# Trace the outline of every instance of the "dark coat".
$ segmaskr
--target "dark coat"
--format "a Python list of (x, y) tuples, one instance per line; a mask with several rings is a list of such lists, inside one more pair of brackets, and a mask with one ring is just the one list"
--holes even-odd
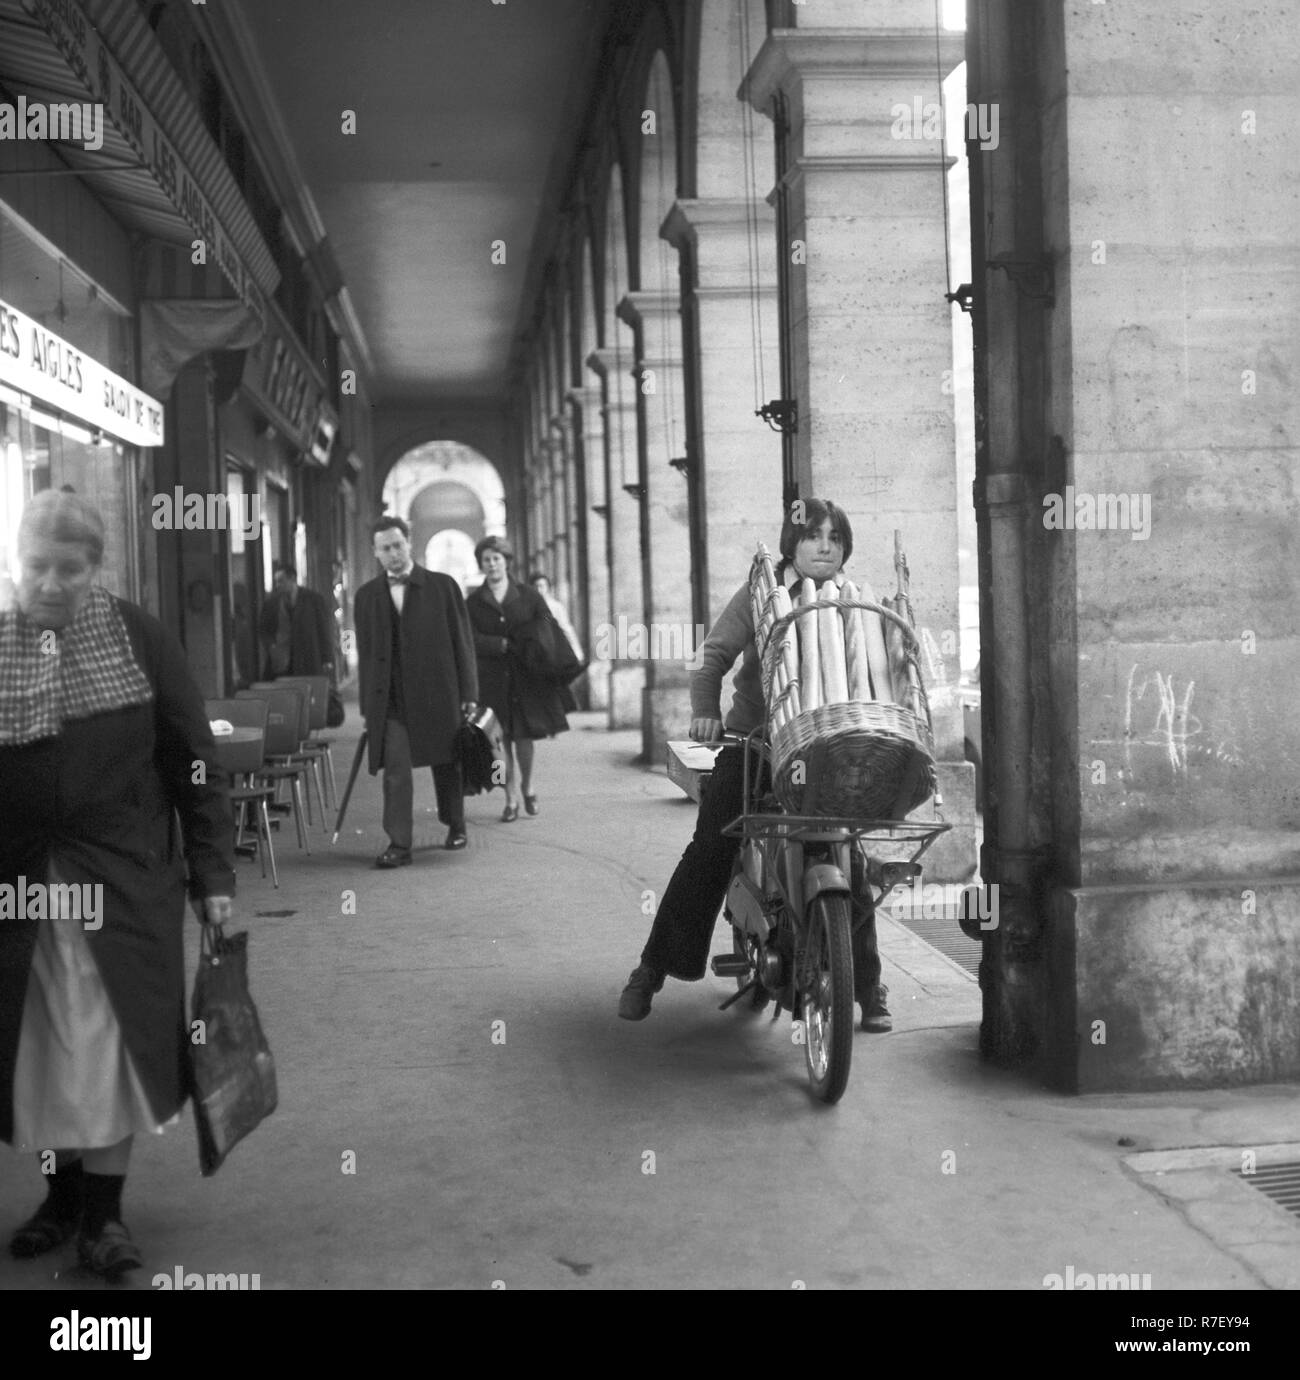
[[(401, 622), (402, 687), (413, 766), (437, 766), (456, 760), (455, 736), (462, 721), (461, 703), (478, 700), (478, 680), (469, 620), (460, 587), (451, 576), (414, 566), (405, 596)], [(358, 588), (355, 603), (355, 626), (359, 662), (360, 706), (368, 734), (368, 768), (373, 776), (382, 766), (383, 732), (390, 692), (392, 621), (396, 614), (385, 573)]]
[[(150, 1106), (161, 1124), (179, 1109), (190, 1092), (183, 944), (187, 862), (192, 896), (233, 895), (232, 818), (223, 776), (214, 764), (213, 742), (200, 692), (190, 676), (181, 647), (163, 626), (136, 606), (118, 600), (137, 661), (155, 689), (155, 701), (68, 722), (58, 737), (19, 746), (0, 746), (0, 883), (45, 882), (50, 851), (57, 848), (60, 869), (69, 882), (104, 886), (100, 929), (84, 931)], [(0, 1138), (10, 1142), (13, 1132), (13, 1077), (26, 990), (39, 920), (0, 920)], [(193, 782), (197, 761), (205, 762), (206, 785)]]
[[(328, 673), (325, 663), (335, 663), (335, 625), (327, 600), (316, 591), (299, 586), (290, 619), (290, 663), (287, 671), (280, 673), (295, 676), (317, 676)], [(270, 646), (277, 635), (280, 612), (285, 597), (277, 591), (266, 600), (261, 612), (260, 627), (264, 645), (263, 675), (268, 679), (274, 677), (270, 660)]]
[(566, 640), (542, 596), (534, 588), (511, 581), (503, 605), (498, 605), (484, 583), (469, 593), (466, 601), (474, 631), (474, 643), (479, 665), (480, 702), (492, 708), (508, 738), (540, 739), (568, 730), (566, 714), (577, 706), (566, 686), (538, 679), (526, 671), (521, 659), (521, 641), (527, 636), (529, 625), (537, 621), (549, 622), (562, 646)]

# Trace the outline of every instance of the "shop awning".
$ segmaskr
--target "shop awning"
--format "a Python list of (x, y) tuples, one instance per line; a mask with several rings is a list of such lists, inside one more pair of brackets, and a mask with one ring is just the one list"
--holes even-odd
[(120, 222), (155, 238), (187, 244), (200, 237), (241, 301), (262, 321), (266, 302), (279, 284), (279, 270), (229, 169), (159, 42), (131, 0), (0, 0), (0, 78), (10, 103), (21, 97), (31, 104), (88, 103), (102, 107), (102, 147), (87, 148), (84, 141), (64, 140), (57, 143), (58, 156), (79, 173)]

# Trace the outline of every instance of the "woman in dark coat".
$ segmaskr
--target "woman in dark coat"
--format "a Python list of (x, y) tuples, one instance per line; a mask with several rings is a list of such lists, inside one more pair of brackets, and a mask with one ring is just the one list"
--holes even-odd
[(514, 551), (503, 537), (486, 537), (476, 545), (475, 555), (486, 580), (466, 597), (478, 661), (479, 701), (494, 710), (506, 742), (506, 804), (501, 818), (505, 822), (517, 820), (520, 794), (527, 814), (538, 815), (538, 797), (533, 793), (534, 741), (568, 730), (566, 714), (577, 706), (564, 684), (542, 680), (527, 670), (523, 660), (525, 644), (547, 623), (561, 646), (564, 638), (543, 598), (533, 588), (510, 579), (509, 571)]
[(56, 1151), (45, 1202), (11, 1239), (12, 1254), (27, 1257), (55, 1249), (77, 1232), (78, 1255), (86, 1268), (111, 1276), (142, 1262), (120, 1218), (120, 1200), (134, 1133), (159, 1130), (177, 1116), (189, 1093), (182, 925), (187, 887), (200, 920), (228, 921), (234, 887), (231, 815), (201, 697), (178, 644), (152, 616), (96, 587), (105, 531), (96, 510), (74, 494), (46, 491), (27, 505), (17, 533), (21, 571), (15, 606), (0, 610), (0, 1137), (21, 1151)]

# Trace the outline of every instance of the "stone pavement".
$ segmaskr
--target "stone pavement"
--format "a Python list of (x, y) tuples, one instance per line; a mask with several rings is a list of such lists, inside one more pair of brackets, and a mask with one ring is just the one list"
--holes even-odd
[[(468, 801), (470, 848), (445, 853), (427, 771), (417, 789), (417, 857), (412, 867), (382, 874), (369, 866), (381, 847), (378, 779), (362, 775), (338, 846), (318, 827), (308, 859), (279, 831), (280, 891), (241, 860), (237, 926), (251, 930), (250, 979), (277, 1063), (281, 1105), (209, 1181), (199, 1178), (191, 1112), (165, 1135), (137, 1143), (124, 1214), (147, 1259), (134, 1284), (147, 1289), (155, 1273), (258, 1273), (261, 1288), (678, 1288), (739, 1287), (1040, 1289), (1053, 1274), (1150, 1275), (1152, 1288), (1294, 1288), (1300, 1285), (1300, 1222), (1228, 1171), (1241, 1152), (1170, 1160), (1149, 1156), (1183, 1147), (1255, 1147), (1262, 1165), (1275, 1145), (1300, 1142), (1300, 1101), (1293, 1086), (1142, 1096), (1058, 1097), (978, 1059), (979, 991), (971, 975), (896, 922), (880, 922), (895, 1032), (857, 1038), (849, 1091), (834, 1110), (812, 1104), (788, 1020), (716, 1009), (730, 983), (668, 984), (646, 1023), (619, 1022), (615, 1002), (648, 931), (649, 915), (693, 826), (694, 809), (662, 773), (635, 766), (636, 734), (602, 732), (595, 716), (575, 716), (573, 732), (538, 747), (539, 818), (500, 824), (501, 792)], [(0, 1258), (0, 1289), (87, 1286), (67, 1252), (32, 1263)], [(4, 1152), (0, 1222), (17, 1224), (40, 1197), (33, 1163)], [(334, 749), (342, 779), (357, 729), (350, 723)]]

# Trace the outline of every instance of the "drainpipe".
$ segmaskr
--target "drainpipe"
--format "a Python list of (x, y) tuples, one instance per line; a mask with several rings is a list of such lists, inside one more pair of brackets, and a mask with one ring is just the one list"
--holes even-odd
[(975, 494), (982, 631), (981, 685), (984, 762), (989, 765), (981, 875), (998, 886), (998, 926), (985, 941), (980, 975), (985, 997), (980, 1049), (989, 1058), (1019, 1064), (1039, 1051), (1046, 984), (1037, 900), (1038, 855), (1031, 832), (1032, 700), (1028, 589), (1038, 589), (1026, 529), (1037, 500), (1036, 474), (1042, 460), (1041, 362), (1045, 355), (1044, 303), (1025, 293), (1035, 288), (1030, 271), (1000, 271), (991, 261), (1003, 259), (1032, 262), (1040, 256), (1042, 231), (1034, 60), (1038, 28), (1033, 5), (1014, 0), (990, 0), (971, 8), (967, 42), (969, 102), (999, 105), (1000, 141), (996, 150), (983, 151), (970, 142), (976, 462)]

